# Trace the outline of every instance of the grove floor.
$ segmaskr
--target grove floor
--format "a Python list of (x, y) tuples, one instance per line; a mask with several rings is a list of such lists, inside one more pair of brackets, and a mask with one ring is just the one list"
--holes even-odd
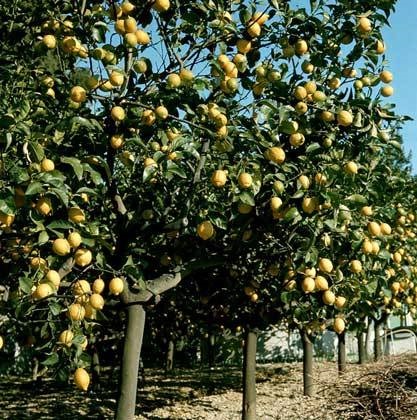
[[(346, 373), (339, 377), (335, 363), (325, 362), (315, 362), (316, 397), (302, 397), (302, 367), (300, 363), (260, 365), (257, 372), (257, 417), (261, 420), (333, 420), (356, 419), (417, 420), (417, 356), (410, 356), (386, 359), (380, 362), (363, 365), (348, 365)], [(210, 370), (177, 370), (168, 376), (157, 370), (146, 370), (145, 386), (138, 391), (137, 419), (144, 420), (236, 420), (240, 419), (241, 401), (241, 371), (233, 368), (217, 368)], [(27, 379), (2, 377), (0, 381), (0, 419), (112, 419), (116, 401), (115, 382), (108, 377), (101, 389), (82, 393), (70, 386), (43, 379), (35, 383)]]

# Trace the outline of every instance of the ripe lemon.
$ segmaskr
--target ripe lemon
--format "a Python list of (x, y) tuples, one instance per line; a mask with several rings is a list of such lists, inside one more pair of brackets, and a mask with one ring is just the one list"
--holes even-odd
[(124, 143), (124, 137), (123, 135), (115, 134), (110, 139), (110, 144), (112, 148), (116, 150), (122, 147)]
[(315, 197), (304, 197), (302, 203), (302, 208), (304, 212), (308, 214), (312, 214), (318, 207), (318, 199)]
[(134, 70), (139, 73), (146, 73), (146, 72), (148, 68), (146, 60), (140, 59), (136, 61), (135, 62), (133, 66)]
[(93, 308), (91, 306), (88, 302), (85, 305), (84, 303), (85, 313), (85, 318), (90, 319), (96, 319), (97, 313), (97, 311)]
[(241, 188), (246, 189), (250, 188), (251, 187), (253, 182), (252, 177), (249, 173), (246, 173), (244, 172), (240, 174), (238, 178), (238, 183)]
[(193, 82), (194, 76), (194, 75), (192, 71), (184, 68), (180, 70), (179, 76), (182, 82), (187, 83), (185, 84)]
[(137, 43), (140, 45), (147, 45), (151, 42), (150, 37), (148, 33), (141, 29), (139, 29), (135, 31), (135, 35)]
[(135, 18), (131, 17), (126, 17), (128, 18), (124, 19), (124, 29), (125, 33), (135, 33), (137, 29), (137, 23)]
[(48, 34), (50, 35), (45, 35), (42, 40), (43, 44), (49, 49), (53, 49), (55, 48), (57, 44), (55, 36)]
[(80, 103), (85, 102), (87, 98), (86, 94), (87, 94), (86, 90), (83, 87), (79, 86), (75, 86), (71, 89), (70, 96), (70, 97), (73, 102)]
[(297, 41), (294, 46), (295, 52), (298, 55), (302, 55), (308, 52), (308, 45), (306, 41), (301, 39)]
[(315, 281), (313, 278), (309, 277), (305, 277), (302, 282), (302, 290), (306, 293), (310, 293), (314, 291), (315, 287)]
[(399, 264), (402, 260), (402, 255), (398, 252), (396, 252), (394, 253), (392, 258), (395, 263)]
[(225, 171), (221, 170), (217, 170), (212, 173), (211, 181), (212, 185), (218, 188), (220, 188), (224, 186), (226, 184), (227, 180), (227, 175)]
[(45, 259), (38, 257), (33, 257), (30, 262), (30, 266), (35, 269), (37, 269), (44, 270), (47, 266), (47, 262)]
[(329, 88), (334, 90), (338, 88), (341, 84), (340, 78), (334, 77), (327, 82), (327, 84)]
[(346, 173), (350, 175), (354, 175), (358, 173), (358, 166), (355, 162), (351, 161), (344, 165), (344, 169)]
[(34, 299), (37, 300), (43, 299), (49, 296), (53, 293), (53, 291), (51, 287), (48, 283), (40, 283), (36, 288), (33, 294)]
[(295, 106), (295, 111), (299, 114), (301, 115), (306, 113), (308, 111), (308, 107), (306, 103), (299, 101)]
[(333, 327), (334, 331), (338, 334), (341, 334), (345, 329), (345, 321), (341, 318), (340, 317), (336, 317), (334, 320)]
[(314, 181), (315, 179), (316, 184), (321, 185), (325, 185), (327, 182), (327, 176), (322, 173), (317, 173), (315, 176)]
[(297, 100), (301, 101), (307, 98), (308, 93), (305, 87), (301, 86), (297, 86), (294, 91), (294, 95)]
[(243, 39), (239, 39), (236, 44), (236, 46), (238, 50), (238, 52), (242, 54), (246, 54), (251, 50), (252, 46), (252, 45), (250, 40)]
[(251, 19), (251, 21), (256, 22), (260, 25), (262, 25), (268, 20), (269, 16), (269, 15), (263, 12), (258, 11), (256, 12), (255, 12)]
[(156, 116), (153, 110), (147, 109), (145, 109), (142, 114), (141, 120), (144, 125), (150, 126), (154, 124), (156, 120)]
[(92, 260), (92, 254), (90, 250), (86, 249), (78, 249), (75, 253), (74, 258), (75, 264), (82, 267), (86, 266), (90, 264)]
[(387, 97), (392, 96), (394, 92), (394, 91), (393, 87), (388, 85), (389, 86), (383, 86), (380, 90), (382, 96)]
[(319, 276), (315, 277), (315, 288), (320, 291), (325, 291), (329, 289), (329, 287), (327, 279), (325, 277), (318, 275)]
[(6, 227), (10, 227), (13, 222), (15, 218), (15, 216), (10, 214), (6, 214), (0, 211), (0, 225), (2, 225)]
[(327, 100), (327, 97), (325, 93), (317, 90), (316, 93), (315, 91), (312, 98), (314, 102), (319, 102), (317, 103), (324, 102)]
[(333, 269), (333, 265), (330, 259), (325, 258), (321, 258), (319, 261), (319, 269), (323, 272), (327, 273), (331, 273)]
[(72, 287), (73, 294), (76, 296), (78, 296), (86, 294), (91, 292), (91, 288), (89, 283), (87, 280), (81, 279), (82, 280), (77, 280)]
[(392, 229), (390, 225), (386, 223), (381, 223), (380, 225), (381, 233), (384, 235), (390, 235), (392, 233)]
[(128, 15), (134, 11), (135, 7), (135, 5), (134, 5), (127, 0), (125, 0), (121, 5), (120, 7), (122, 11), (123, 14)]
[(305, 175), (301, 175), (297, 180), (299, 184), (301, 187), (302, 188), (306, 190), (309, 189), (310, 185), (310, 179)]
[(50, 214), (52, 210), (52, 206), (51, 201), (50, 199), (46, 197), (43, 197), (39, 199), (36, 204), (36, 209), (41, 215), (46, 216)]
[(78, 388), (84, 391), (87, 391), (90, 383), (90, 379), (89, 375), (85, 369), (81, 368), (77, 368), (74, 374), (74, 382), (77, 387)]
[(323, 303), (327, 305), (333, 305), (335, 301), (336, 298), (334, 293), (332, 291), (328, 290), (325, 290), (322, 296)]
[(79, 247), (82, 241), (82, 239), (81, 235), (77, 232), (72, 232), (68, 235), (68, 239), (67, 239), (72, 249), (73, 247), (74, 249)]
[(144, 166), (145, 168), (150, 167), (156, 167), (158, 166), (156, 162), (153, 158), (148, 158), (150, 157), (146, 158), (145, 158), (144, 162)]
[(373, 211), (371, 206), (363, 206), (361, 209), (361, 214), (364, 216), (371, 216), (373, 215)]
[(360, 33), (364, 34), (368, 33), (372, 31), (372, 25), (371, 21), (367, 18), (365, 17), (361, 17), (358, 21), (357, 26)]
[(40, 166), (41, 164), (41, 171), (44, 172), (49, 172), (54, 170), (55, 168), (54, 162), (51, 160), (46, 158), (42, 160)]
[(274, 212), (278, 211), (281, 207), (283, 203), (281, 199), (278, 197), (272, 197), (270, 201), (270, 207), (273, 212)]
[(109, 283), (109, 293), (114, 295), (118, 295), (123, 292), (124, 288), (124, 283), (122, 279), (118, 277), (114, 277)]
[(178, 88), (181, 84), (181, 77), (177, 74), (176, 73), (172, 73), (167, 76), (167, 86), (172, 89)]
[(124, 75), (120, 72), (115, 70), (110, 73), (109, 80), (112, 85), (116, 87), (122, 86), (122, 85), (124, 81)]
[(369, 254), (373, 252), (373, 247), (372, 242), (366, 239), (362, 244), (362, 250), (364, 254)]
[(91, 307), (97, 310), (102, 310), (104, 306), (104, 301), (103, 297), (100, 294), (94, 293), (90, 296), (89, 301)]
[(337, 296), (335, 300), (334, 305), (337, 309), (341, 309), (345, 306), (346, 302), (346, 298), (342, 296)]
[(159, 13), (162, 13), (167, 11), (170, 7), (170, 1), (168, 0), (155, 0), (155, 1), (152, 6), (153, 9)]
[(360, 261), (358, 260), (352, 260), (349, 265), (350, 267), (350, 271), (354, 273), (360, 273), (362, 270), (362, 265)]
[(158, 106), (155, 110), (156, 117), (162, 120), (164, 120), (168, 118), (169, 114), (167, 108), (164, 106)]
[(385, 83), (389, 83), (393, 81), (393, 75), (390, 71), (386, 70), (384, 70), (380, 73), (379, 77), (381, 81)]
[(111, 110), (111, 117), (115, 122), (119, 122), (124, 120), (126, 116), (125, 111), (122, 107), (118, 106), (114, 106)]
[(64, 256), (69, 254), (71, 250), (70, 244), (67, 240), (62, 238), (57, 238), (59, 239), (54, 240), (52, 247), (53, 252), (58, 255), (60, 256)]
[(338, 124), (343, 126), (345, 127), (350, 126), (353, 122), (353, 116), (349, 111), (343, 110), (337, 114), (337, 118)]
[(380, 236), (381, 234), (381, 229), (378, 223), (376, 222), (369, 222), (367, 226), (368, 230), (369, 233), (373, 236)]
[(309, 74), (311, 74), (314, 70), (315, 68), (313, 64), (306, 60), (302, 63), (302, 66), (301, 66), (304, 73)]
[(54, 286), (57, 290), (59, 288), (61, 279), (59, 274), (57, 271), (53, 270), (49, 270), (45, 277), (45, 279), (48, 283), (49, 282), (54, 285)]
[(78, 224), (83, 223), (85, 220), (85, 215), (83, 210), (77, 207), (71, 207), (68, 211), (68, 219), (72, 222)]
[(285, 160), (286, 155), (285, 154), (284, 150), (280, 147), (270, 147), (265, 153), (265, 157), (269, 160), (273, 162), (278, 164), (282, 164)]
[(260, 36), (261, 32), (261, 26), (256, 22), (252, 22), (247, 28), (247, 32), (250, 38), (256, 38)]
[(204, 221), (197, 226), (197, 233), (198, 235), (201, 239), (206, 240), (210, 239), (214, 234), (214, 228), (211, 222), (209, 221)]
[(97, 294), (100, 294), (104, 291), (105, 287), (105, 283), (101, 278), (97, 278), (93, 283), (92, 288), (93, 292)]
[(81, 304), (77, 303), (73, 303), (68, 307), (67, 316), (73, 321), (80, 321), (84, 319), (85, 315), (85, 309)]
[(72, 345), (72, 341), (74, 337), (74, 335), (72, 331), (70, 330), (65, 330), (63, 331), (62, 331), (59, 337), (59, 343), (60, 343), (68, 347), (69, 347)]

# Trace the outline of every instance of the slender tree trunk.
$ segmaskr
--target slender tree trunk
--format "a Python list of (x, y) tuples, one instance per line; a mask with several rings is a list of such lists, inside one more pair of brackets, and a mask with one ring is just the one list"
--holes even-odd
[(174, 353), (174, 344), (173, 340), (169, 340), (168, 345), (167, 353), (166, 368), (166, 372), (170, 372), (171, 371), (173, 367)]
[(372, 321), (370, 317), (368, 317), (367, 327), (366, 332), (366, 342), (365, 340), (366, 350), (367, 354), (371, 354), (372, 351), (371, 338), (372, 325)]
[(100, 390), (100, 367), (99, 356), (97, 348), (95, 344), (94, 344), (93, 348), (92, 365), (92, 369), (93, 383), (96, 390)]
[(363, 364), (367, 362), (367, 352), (365, 339), (365, 335), (363, 331), (358, 331), (357, 336), (358, 346), (359, 364)]
[(39, 361), (37, 357), (34, 357), (33, 362), (32, 376), (32, 380), (35, 381), (38, 379), (39, 363)]
[(342, 334), (338, 334), (338, 371), (340, 375), (346, 371), (346, 346), (345, 341), (346, 335), (345, 337), (345, 332), (340, 333)]
[(204, 337), (201, 337), (200, 340), (200, 362), (202, 367), (207, 366), (209, 363), (209, 355), (208, 357), (209, 351), (209, 342), (208, 338)]
[(248, 329), (246, 333), (243, 364), (243, 393), (242, 416), (242, 420), (256, 420), (256, 358), (257, 336), (257, 330)]
[(314, 396), (313, 371), (313, 344), (311, 338), (307, 332), (303, 331), (301, 333), (302, 337), (303, 347), (303, 372), (304, 396)]
[(214, 361), (215, 357), (214, 355), (215, 339), (215, 335), (213, 334), (211, 334), (208, 339), (208, 362), (209, 368), (212, 368), (214, 365)]
[(146, 314), (142, 305), (134, 304), (127, 307), (127, 324), (124, 345), (122, 365), (119, 389), (120, 387), (116, 416), (116, 420), (134, 420), (135, 415), (139, 362), (145, 323)]
[(376, 320), (374, 326), (375, 337), (374, 340), (374, 357), (375, 361), (378, 361), (382, 356), (382, 341), (380, 333), (381, 333), (381, 328), (382, 324), (381, 321)]

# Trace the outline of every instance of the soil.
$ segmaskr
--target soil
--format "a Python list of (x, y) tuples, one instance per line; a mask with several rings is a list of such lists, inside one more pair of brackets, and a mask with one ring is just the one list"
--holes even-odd
[[(257, 417), (261, 420), (339, 420), (352, 419), (417, 420), (417, 356), (386, 359), (381, 362), (362, 365), (348, 365), (346, 373), (338, 375), (336, 364), (331, 362), (315, 362), (316, 397), (302, 397), (302, 367), (300, 363), (259, 365), (257, 371)], [(144, 385), (138, 392), (137, 420), (157, 420), (161, 419), (180, 420), (240, 420), (241, 402), (241, 373), (238, 368), (222, 368), (191, 370), (175, 370), (167, 376), (161, 370), (146, 370)], [(86, 393), (79, 392), (71, 386), (44, 379), (36, 382), (20, 378), (0, 378), (0, 419), (112, 419), (116, 402), (116, 386), (113, 375), (102, 382), (106, 385), (99, 390), (92, 389)]]

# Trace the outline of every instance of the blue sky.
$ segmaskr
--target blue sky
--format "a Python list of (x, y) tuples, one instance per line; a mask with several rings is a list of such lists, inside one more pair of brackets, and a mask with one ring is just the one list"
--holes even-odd
[(399, 0), (396, 7), (396, 11), (390, 18), (391, 28), (387, 28), (384, 32), (384, 38), (387, 45), (386, 57), (389, 62), (388, 66), (393, 73), (395, 78), (392, 84), (395, 90), (392, 100), (397, 106), (397, 113), (411, 116), (415, 121), (407, 122), (403, 134), (404, 141), (406, 150), (411, 150), (413, 155), (413, 171), (417, 174), (417, 90), (416, 86), (417, 60), (417, 0)]

